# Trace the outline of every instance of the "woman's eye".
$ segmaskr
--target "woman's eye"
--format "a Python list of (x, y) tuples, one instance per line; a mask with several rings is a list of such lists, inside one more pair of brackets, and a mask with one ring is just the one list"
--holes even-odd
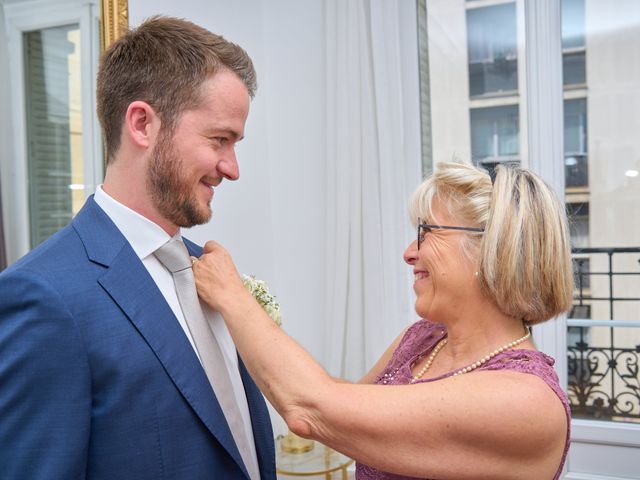
[(431, 232), (431, 229), (428, 227), (421, 226), (420, 229), (420, 242), (422, 242), (424, 240), (425, 236), (425, 234)]

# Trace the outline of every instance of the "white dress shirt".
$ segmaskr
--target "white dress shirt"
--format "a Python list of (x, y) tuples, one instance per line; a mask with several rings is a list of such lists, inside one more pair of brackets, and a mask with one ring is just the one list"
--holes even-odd
[[(94, 197), (96, 202), (113, 222), (127, 240), (155, 282), (174, 314), (197, 355), (198, 353), (181, 309), (171, 273), (165, 268), (153, 254), (160, 247), (172, 239), (160, 226), (115, 200), (106, 193), (100, 184), (96, 190)], [(230, 376), (236, 400), (241, 412), (251, 451), (251, 461), (255, 462), (255, 471), (259, 471), (255, 444), (248, 405), (242, 380), (239, 372), (237, 352), (229, 331), (220, 315), (201, 302), (204, 313), (212, 332), (219, 344)], [(182, 238), (179, 230), (174, 238)]]

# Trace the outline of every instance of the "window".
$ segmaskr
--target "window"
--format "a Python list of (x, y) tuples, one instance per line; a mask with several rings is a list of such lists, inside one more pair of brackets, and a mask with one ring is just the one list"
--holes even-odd
[[(27, 152), (30, 225), (30, 244), (33, 248), (68, 223), (84, 200), (83, 190), (82, 125), (80, 93), (80, 31), (77, 25), (57, 27), (23, 33), (25, 72), (25, 107), (27, 123)], [(74, 190), (80, 194), (74, 201)]]
[(515, 2), (501, 5), (481, 8), (468, 9), (466, 14), (468, 35), (467, 36), (469, 61), (469, 79), (470, 95), (474, 96), (504, 92), (512, 92), (517, 90), (517, 50), (516, 21)]
[[(575, 435), (567, 468), (569, 476), (633, 477), (637, 470), (636, 447), (640, 426), (621, 426), (609, 421), (582, 425), (579, 418), (617, 420), (640, 423), (638, 345), (640, 341), (639, 292), (640, 230), (636, 218), (640, 218), (640, 120), (636, 106), (640, 97), (640, 71), (637, 52), (640, 48), (640, 16), (636, 0), (624, 0), (621, 4), (601, 1), (559, 0), (562, 9), (555, 10), (556, 3), (516, 0), (515, 19), (510, 25), (487, 22), (492, 9), (514, 4), (501, 0), (424, 0), (429, 21), (421, 32), (428, 56), (428, 122), (422, 126), (428, 128), (434, 158), (469, 157), (486, 167), (515, 160), (536, 170), (563, 196), (571, 217), (572, 245), (586, 248), (574, 254), (576, 286), (570, 319), (547, 322), (533, 328), (538, 347), (555, 357), (561, 382), (568, 383)], [(517, 50), (511, 52), (519, 70), (517, 87), (498, 77), (504, 84), (496, 85), (491, 77), (496, 49), (489, 46), (499, 31), (516, 25)], [(563, 116), (556, 102), (562, 88), (565, 111)], [(617, 252), (611, 265), (609, 251), (622, 250), (628, 253)], [(562, 44), (547, 41), (561, 34)], [(564, 116), (566, 126), (556, 134)], [(524, 55), (530, 47), (535, 55)], [(606, 462), (614, 454), (617, 462)]]
[(572, 85), (582, 85), (586, 83), (586, 63), (585, 40), (585, 9), (584, 0), (562, 0), (561, 4), (562, 22), (563, 73), (563, 82), (565, 86)]
[(587, 103), (585, 98), (565, 100), (564, 105), (564, 139), (565, 161), (565, 179), (566, 187), (588, 187), (589, 182), (588, 175), (587, 138)]
[(518, 137), (518, 125), (519, 117), (517, 104), (504, 106), (472, 109), (470, 111), (472, 157), (475, 164), (481, 164), (510, 161), (517, 161), (519, 152)]
[(12, 133), (7, 149), (12, 154), (0, 157), (2, 176), (2, 191), (12, 207), (6, 211), (5, 221), (7, 261), (12, 263), (69, 222), (102, 179), (102, 144), (99, 125), (95, 112), (95, 82), (99, 52), (99, 25), (100, 5), (97, 0), (22, 0), (0, 4), (4, 16), (8, 58), (0, 67), (7, 75), (11, 94), (4, 118), (0, 120), (2, 126), (11, 123)]
[(580, 248), (589, 247), (589, 203), (567, 203), (567, 211), (569, 219), (570, 228), (570, 232), (572, 247)]

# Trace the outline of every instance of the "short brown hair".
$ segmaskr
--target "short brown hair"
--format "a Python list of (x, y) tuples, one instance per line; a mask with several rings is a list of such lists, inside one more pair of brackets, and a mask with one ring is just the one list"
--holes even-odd
[(107, 163), (111, 162), (119, 146), (124, 115), (130, 103), (137, 100), (145, 101), (155, 109), (161, 119), (163, 131), (171, 132), (183, 111), (197, 107), (201, 103), (200, 86), (211, 76), (223, 69), (231, 70), (243, 81), (252, 99), (257, 88), (256, 75), (251, 59), (242, 48), (209, 31), (186, 20), (163, 16), (153, 16), (136, 28), (131, 30), (112, 44), (102, 56), (97, 79), (97, 112), (103, 131), (107, 152)]
[(513, 166), (497, 166), (495, 184), (485, 170), (460, 162), (438, 163), (435, 173), (418, 187), (411, 201), (411, 215), (414, 221), (433, 217), (431, 206), (434, 197), (442, 201), (449, 213), (467, 226), (484, 228), (484, 234), (470, 233), (462, 244), (466, 253), (477, 262), (478, 276), (482, 290), (507, 315), (522, 319), (528, 324), (540, 323), (567, 311), (572, 306), (573, 277), (567, 217), (563, 206), (551, 188), (539, 177), (529, 170)]

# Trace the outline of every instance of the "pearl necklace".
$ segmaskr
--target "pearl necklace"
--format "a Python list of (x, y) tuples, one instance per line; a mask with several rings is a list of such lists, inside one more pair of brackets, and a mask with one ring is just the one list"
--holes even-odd
[[(522, 343), (532, 335), (529, 329), (525, 327), (527, 332), (523, 337), (506, 344), (494, 350), (488, 354), (482, 357), (478, 360), (461, 369), (457, 370), (452, 376), (456, 376), (470, 372), (474, 370), (487, 362), (497, 355)], [(449, 339), (445, 338), (436, 345), (436, 346), (431, 353), (422, 369), (412, 378), (411, 383), (414, 383), (424, 375), (430, 367), (439, 352), (447, 343)]]
[(448, 340), (449, 339), (445, 338), (438, 343), (429, 356), (426, 363), (420, 371), (412, 378), (411, 383), (414, 383), (421, 378), (431, 365), (439, 351), (447, 344)]

